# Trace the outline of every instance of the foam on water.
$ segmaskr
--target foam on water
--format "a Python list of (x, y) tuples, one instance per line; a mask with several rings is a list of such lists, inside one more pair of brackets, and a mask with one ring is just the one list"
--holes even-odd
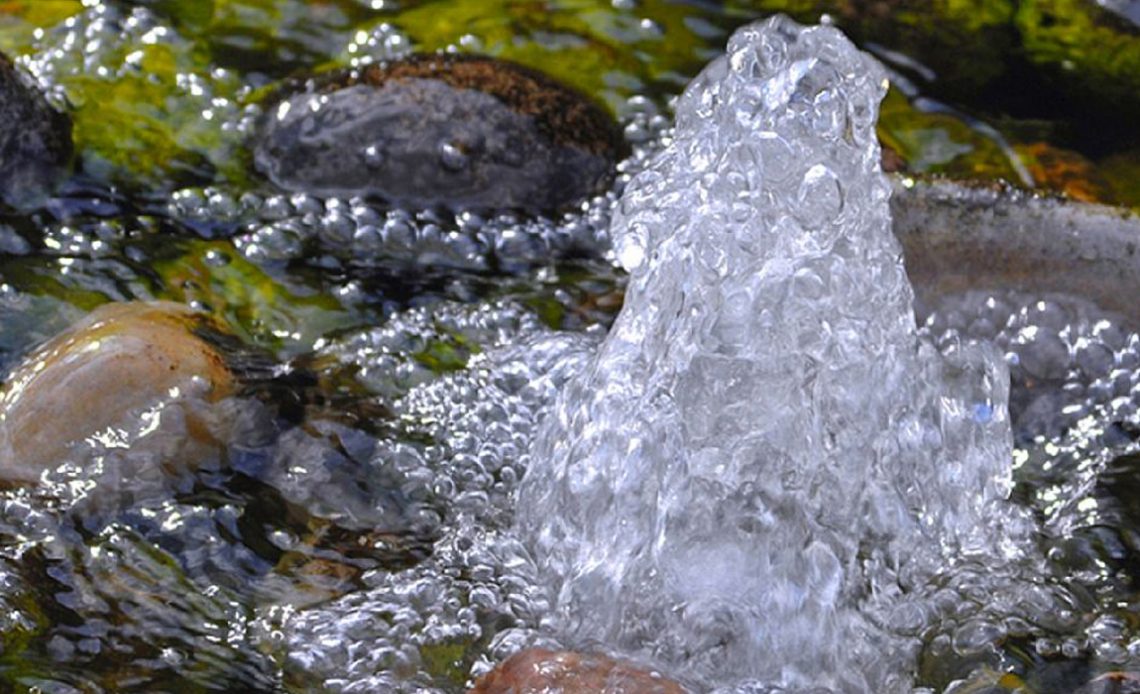
[(916, 333), (912, 294), (891, 225), (874, 124), (886, 85), (883, 69), (831, 27), (803, 28), (781, 17), (738, 31), (724, 56), (708, 66), (679, 99), (675, 140), (626, 189), (612, 228), (617, 255), (632, 273), (625, 306), (594, 361), (564, 391), (537, 442), (520, 495), (518, 520), (554, 597), (552, 627), (572, 645), (602, 644), (656, 661), (704, 686), (759, 682), (785, 686), (822, 686), (846, 692), (909, 689), (914, 643), (907, 639), (937, 612), (932, 584), (972, 563), (973, 573), (996, 572), (1020, 557), (1029, 523), (1003, 501), (1010, 490), (1011, 436), (1007, 413), (1008, 373), (999, 355), (986, 348), (962, 343), (943, 353)]

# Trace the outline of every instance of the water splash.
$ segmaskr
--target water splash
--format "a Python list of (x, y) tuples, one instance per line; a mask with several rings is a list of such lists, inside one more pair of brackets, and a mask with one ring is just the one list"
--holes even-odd
[(934, 580), (971, 563), (994, 570), (1020, 557), (1029, 522), (1003, 502), (1010, 488), (1011, 436), (1007, 413), (1008, 373), (996, 352), (968, 344), (942, 351), (917, 336), (912, 294), (890, 226), (888, 196), (874, 126), (886, 85), (883, 69), (831, 27), (805, 28), (779, 16), (739, 31), (678, 101), (676, 139), (626, 190), (613, 225), (615, 251), (632, 275), (624, 309), (591, 366), (567, 387), (540, 435), (520, 495), (518, 521), (555, 596), (553, 626), (568, 643), (606, 645), (656, 661), (706, 687), (751, 682), (782, 686), (822, 686), (842, 691), (908, 690), (916, 635), (937, 611), (929, 598)]

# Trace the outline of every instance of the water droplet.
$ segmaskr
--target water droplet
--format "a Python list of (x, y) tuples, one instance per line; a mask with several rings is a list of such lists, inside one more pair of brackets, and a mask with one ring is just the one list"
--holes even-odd
[(448, 170), (457, 172), (463, 170), (468, 164), (469, 158), (463, 147), (452, 142), (442, 142), (439, 149), (441, 164)]
[(362, 153), (365, 164), (370, 170), (377, 170), (383, 166), (385, 159), (385, 154), (383, 148), (377, 144), (372, 144), (362, 150)]

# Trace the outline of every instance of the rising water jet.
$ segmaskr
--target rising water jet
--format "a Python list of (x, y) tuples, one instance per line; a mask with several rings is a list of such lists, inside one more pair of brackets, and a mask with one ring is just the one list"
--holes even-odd
[(631, 275), (624, 308), (591, 365), (565, 389), (538, 437), (520, 494), (518, 521), (554, 598), (550, 626), (571, 646), (611, 648), (658, 663), (701, 686), (822, 687), (838, 691), (908, 691), (918, 634), (936, 612), (932, 584), (963, 572), (999, 575), (1027, 557), (1028, 519), (1005, 501), (1011, 484), (1011, 436), (1007, 413), (1008, 373), (998, 354), (981, 345), (962, 344), (941, 352), (919, 336), (899, 243), (891, 232), (888, 182), (882, 173), (874, 125), (887, 82), (882, 68), (831, 27), (803, 28), (782, 16), (737, 31), (726, 51), (689, 86), (678, 103), (675, 139), (627, 188), (613, 224), (614, 247)]

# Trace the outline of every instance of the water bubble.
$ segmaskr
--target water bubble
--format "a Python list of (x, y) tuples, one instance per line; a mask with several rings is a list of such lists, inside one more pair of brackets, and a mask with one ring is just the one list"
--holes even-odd
[(371, 169), (378, 169), (384, 165), (385, 157), (383, 146), (379, 144), (370, 144), (362, 150), (362, 155), (364, 159), (366, 166)]
[(455, 172), (462, 171), (468, 165), (469, 159), (466, 148), (453, 142), (442, 142), (439, 147), (440, 161), (444, 168)]

